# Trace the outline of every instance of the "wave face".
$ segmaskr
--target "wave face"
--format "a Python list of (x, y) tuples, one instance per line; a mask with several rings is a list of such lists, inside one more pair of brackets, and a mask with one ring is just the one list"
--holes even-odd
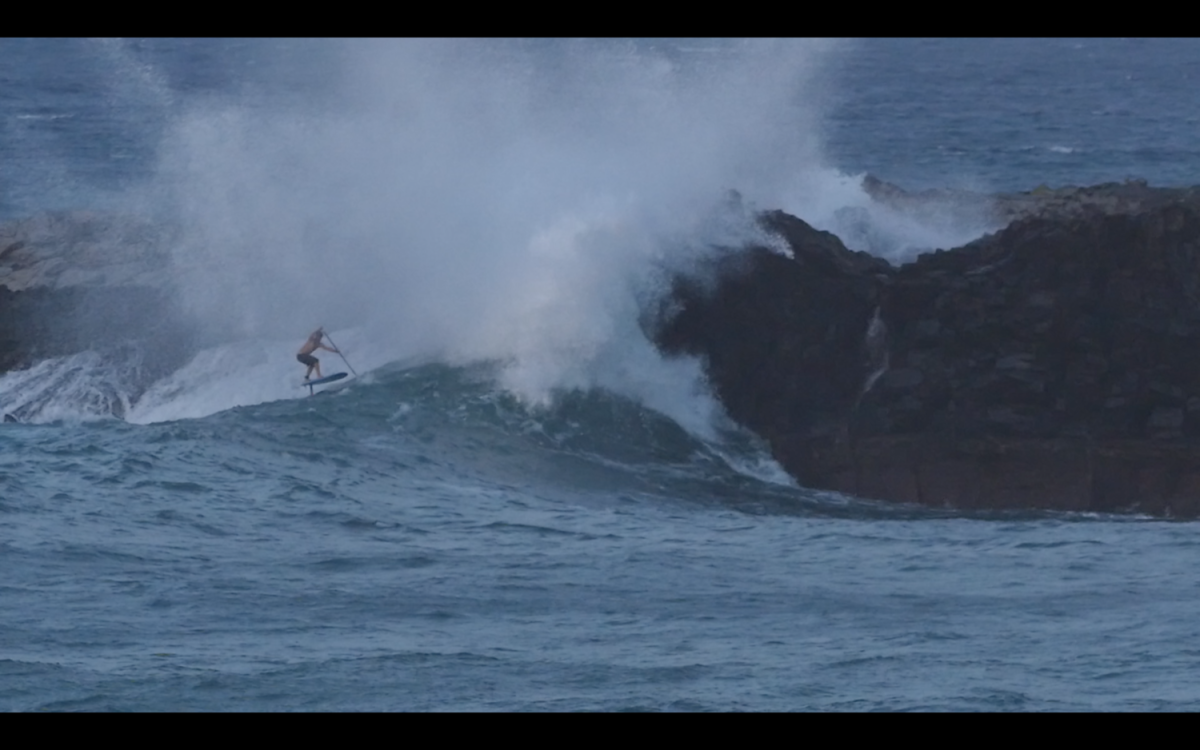
[[(469, 496), (489, 488), (515, 498), (550, 493), (577, 499), (591, 497), (605, 503), (621, 498), (761, 513), (892, 518), (944, 516), (938, 511), (853, 500), (800, 488), (770, 459), (764, 442), (728, 421), (717, 423), (712, 438), (697, 437), (672, 419), (625, 397), (599, 389), (564, 392), (547, 405), (527, 403), (499, 385), (500, 362), (454, 367), (436, 363), (411, 366), (397, 364), (381, 367), (362, 379), (347, 379), (318, 390), (315, 395), (216, 408), (226, 391), (215, 366), (207, 371), (214, 377), (165, 381), (123, 420), (86, 418), (82, 413), (100, 389), (94, 384), (83, 387), (60, 372), (55, 382), (71, 384), (80, 410), (62, 416), (46, 410), (40, 425), (7, 427), (56, 453), (58, 444), (72, 444), (80, 433), (101, 436), (113, 454), (156, 452), (155, 445), (177, 443), (190, 457), (171, 450), (160, 467), (164, 476), (196, 466), (195, 482), (227, 492), (253, 497), (295, 469), (296, 461), (314, 461), (353, 485), (383, 503), (401, 487), (440, 485), (445, 492)], [(255, 480), (219, 469), (235, 464), (255, 465)], [(180, 418), (185, 403), (211, 413)], [(284, 386), (291, 392), (302, 391), (297, 373)], [(215, 365), (232, 351), (200, 358)], [(61, 364), (81, 371), (81, 361)]]
[[(547, 406), (529, 405), (495, 383), (500, 365), (379, 367), (372, 377), (320, 395), (223, 409), (207, 416), (136, 424), (113, 418), (0, 428), (0, 558), (5, 568), (0, 704), (9, 710), (244, 709), (494, 710), (971, 709), (1193, 708), (1193, 693), (1159, 690), (1196, 682), (1188, 650), (1195, 610), (1188, 574), (1195, 534), (1183, 524), (1028, 513), (963, 514), (872, 503), (805, 491), (774, 475), (757, 441), (735, 431), (707, 443), (656, 411), (602, 390), (570, 392)], [(1145, 686), (1137, 693), (1077, 687), (1097, 672)]]
[(743, 499), (751, 509), (773, 505), (787, 513), (814, 502), (767, 458), (761, 442), (728, 423), (715, 441), (709, 442), (689, 434), (672, 420), (623, 397), (599, 390), (568, 392), (547, 406), (527, 404), (495, 384), (501, 365), (484, 363), (465, 368), (434, 364), (412, 367), (392, 366), (379, 369), (367, 381), (329, 387), (315, 396), (224, 411), (199, 421), (207, 428), (227, 429), (230, 442), (257, 453), (254, 443), (265, 435), (279, 451), (341, 455), (355, 474), (387, 476), (404, 484), (439, 483), (469, 495), (487, 487), (511, 493), (515, 497), (550, 492), (572, 497), (638, 497), (723, 506)]
[[(115, 451), (141, 452), (162, 441), (185, 440), (193, 459), (203, 465), (252, 462), (263, 480), (288, 473), (292, 455), (308, 456), (322, 464), (332, 461), (383, 499), (399, 485), (414, 486), (433, 481), (467, 494), (498, 487), (516, 496), (549, 492), (601, 498), (637, 497), (672, 503), (677, 501), (760, 512), (842, 514), (855, 507), (859, 513), (891, 513), (889, 508), (801, 489), (772, 461), (760, 440), (725, 419), (712, 426), (713, 436), (700, 438), (659, 412), (602, 389), (564, 392), (548, 404), (529, 404), (499, 385), (500, 362), (454, 367), (441, 364), (383, 366), (362, 379), (344, 380), (305, 396), (296, 371), (277, 379), (278, 391), (293, 397), (271, 398), (279, 393), (237, 391), (245, 405), (229, 403), (233, 383), (245, 381), (246, 370), (228, 371), (230, 361), (245, 363), (245, 347), (207, 352), (178, 374), (161, 382), (120, 420), (110, 418), (111, 399), (122, 400), (118, 387), (99, 377), (93, 354), (47, 362), (29, 372), (29, 379), (43, 378), (42, 391), (25, 406), (48, 431), (34, 433), (52, 444), (84, 426), (108, 432)], [(241, 480), (216, 470), (212, 481)], [(385, 476), (390, 482), (373, 490), (367, 487)], [(254, 495), (258, 490), (246, 485), (236, 491)], [(167, 474), (181, 468), (168, 460)]]

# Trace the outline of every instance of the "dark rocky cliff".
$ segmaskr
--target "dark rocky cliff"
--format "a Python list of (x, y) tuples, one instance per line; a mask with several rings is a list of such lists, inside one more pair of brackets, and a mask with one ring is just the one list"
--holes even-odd
[[(672, 294), (676, 312), (654, 334), (664, 351), (702, 355), (716, 390), (732, 417), (767, 438), (777, 458), (802, 484), (875, 498), (963, 508), (1049, 508), (1200, 516), (1200, 191), (1158, 189), (1132, 183), (993, 197), (985, 206), (1009, 226), (963, 247), (925, 254), (898, 268), (845, 248), (837, 238), (778, 211), (760, 215), (761, 224), (789, 244), (793, 259), (756, 246), (718, 260), (716, 287), (680, 277)], [(981, 207), (987, 198), (964, 194), (915, 194), (875, 181), (866, 186), (878, 200), (918, 212), (925, 202), (955, 200)]]

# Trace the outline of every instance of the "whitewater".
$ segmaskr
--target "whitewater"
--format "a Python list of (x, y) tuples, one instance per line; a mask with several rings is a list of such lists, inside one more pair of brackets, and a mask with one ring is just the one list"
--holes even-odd
[[(754, 210), (781, 208), (897, 264), (997, 229), (982, 217), (953, 210), (913, 218), (874, 203), (860, 187), (865, 172), (908, 186), (1006, 190), (1143, 177), (1155, 184), (1188, 184), (1200, 160), (1190, 76), (1200, 76), (1200, 46), (1190, 40), (3, 40), (8, 97), (0, 103), (0, 218), (79, 209), (143, 216), (171, 227), (165, 278), (200, 334), (184, 365), (142, 388), (144, 349), (106, 344), (0, 375), (0, 409), (23, 419), (0, 429), (0, 707), (9, 710), (729, 711), (734, 710), (1196, 710), (1194, 524), (1125, 516), (961, 512), (887, 504), (801, 488), (776, 465), (760, 440), (731, 422), (707, 386), (702, 361), (661, 356), (647, 336), (648, 316), (675, 273), (701, 273), (705, 260), (753, 242), (785, 249), (753, 223)], [(294, 351), (321, 324), (359, 375), (309, 397)], [(348, 369), (338, 355), (318, 351), (325, 374)]]

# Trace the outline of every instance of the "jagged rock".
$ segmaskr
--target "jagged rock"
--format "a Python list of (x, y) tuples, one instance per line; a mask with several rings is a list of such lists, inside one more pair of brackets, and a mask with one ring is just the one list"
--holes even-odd
[(166, 274), (169, 261), (168, 247), (173, 238), (169, 227), (133, 217), (105, 215), (83, 211), (49, 213), (0, 225), (0, 285), (14, 292), (37, 288), (58, 289), (80, 286), (131, 286), (166, 288), (171, 283)]
[(791, 259), (762, 246), (719, 259), (713, 272), (722, 280), (716, 292), (702, 279), (679, 277), (670, 303), (679, 311), (665, 320), (654, 336), (666, 351), (704, 354), (717, 394), (736, 417), (766, 436), (791, 432), (799, 425), (812, 426), (838, 421), (857, 398), (870, 369), (863, 336), (877, 302), (876, 275), (890, 268), (886, 262), (867, 254), (848, 251), (834, 235), (819, 231), (780, 211), (763, 215), (762, 226), (783, 236), (795, 253)]
[[(1200, 189), (1156, 189), (1139, 182), (989, 197), (939, 190), (914, 195), (876, 180), (863, 183), (876, 199), (913, 212), (929, 202), (987, 205), (1008, 226), (963, 247), (929, 253), (897, 268), (848, 250), (834, 237), (778, 212), (762, 214), (761, 224), (787, 241), (795, 260), (754, 247), (719, 262), (722, 281), (701, 295), (687, 279), (676, 284), (673, 309), (678, 311), (656, 334), (663, 350), (703, 355), (711, 379), (732, 417), (764, 436), (783, 466), (807, 486), (845, 491), (868, 497), (962, 507), (1030, 507), (1200, 514), (1200, 442), (1200, 230)], [(870, 328), (880, 353), (865, 357)]]

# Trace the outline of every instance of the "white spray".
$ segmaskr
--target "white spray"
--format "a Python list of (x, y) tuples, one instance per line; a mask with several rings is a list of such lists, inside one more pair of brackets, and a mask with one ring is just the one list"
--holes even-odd
[[(871, 203), (856, 182), (822, 164), (819, 135), (827, 68), (846, 46), (832, 41), (722, 41), (682, 55), (676, 45), (647, 43), (408, 40), (350, 40), (325, 49), (319, 97), (264, 97), (255, 89), (204, 97), (171, 95), (164, 76), (128, 61), (142, 85), (174, 112), (162, 142), (157, 176), (149, 193), (182, 226), (184, 239), (173, 251), (181, 299), (214, 340), (255, 343), (300, 373), (288, 350), (319, 324), (360, 343), (355, 363), (432, 358), (459, 364), (486, 358), (502, 362), (501, 384), (532, 403), (545, 403), (560, 389), (604, 387), (664, 412), (695, 433), (709, 434), (715, 407), (695, 361), (663, 359), (638, 328), (638, 314), (664, 273), (719, 245), (736, 245), (756, 231), (744, 215), (713, 218), (728, 189), (737, 189), (754, 208), (783, 208), (823, 228), (836, 229), (839, 208)], [(187, 408), (168, 404), (180, 378), (154, 391), (140, 418), (173, 418), (270, 397), (256, 391), (230, 395), (228, 384), (215, 391), (202, 363), (225, 362), (225, 354), (209, 352), (189, 370), (209, 394)], [(284, 393), (283, 369), (271, 371), (269, 392)], [(132, 58), (108, 42), (103, 54), (118, 62)]]
[(767, 206), (801, 173), (819, 167), (813, 76), (837, 45), (799, 42), (725, 42), (714, 59), (681, 62), (644, 44), (417, 41), (353, 41), (340, 50), (337, 94), (305, 108), (275, 111), (238, 100), (200, 100), (181, 113), (162, 149), (162, 183), (184, 225), (187, 241), (176, 250), (183, 299), (213, 333), (234, 339), (298, 337), (317, 325), (363, 328), (363, 339), (392, 358), (435, 357), (458, 363), (488, 358), (505, 363), (501, 384), (532, 402), (544, 403), (556, 389), (603, 386), (664, 411), (691, 429), (703, 431), (712, 413), (697, 363), (663, 360), (638, 328), (639, 301), (659, 269), (687, 260), (672, 253), (702, 250), (718, 238), (706, 236), (714, 207), (730, 187)]

